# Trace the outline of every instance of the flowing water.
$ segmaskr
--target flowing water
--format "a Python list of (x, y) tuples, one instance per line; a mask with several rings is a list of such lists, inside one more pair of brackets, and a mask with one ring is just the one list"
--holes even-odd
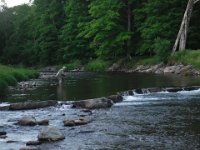
[[(65, 140), (58, 142), (42, 144), (38, 147), (42, 150), (64, 150), (68, 149), (75, 150), (118, 150), (149, 149), (165, 149), (196, 150), (200, 149), (200, 89), (196, 88), (192, 90), (182, 90), (174, 92), (168, 92), (164, 89), (157, 92), (147, 92), (143, 93), (125, 92), (134, 89), (156, 87), (171, 87), (200, 86), (200, 79), (192, 77), (167, 76), (140, 74), (128, 74), (122, 73), (100, 74), (86, 73), (82, 74), (72, 73), (68, 73), (63, 86), (60, 91), (58, 86), (54, 80), (46, 81), (44, 85), (34, 90), (14, 91), (1, 101), (5, 101), (44, 100), (50, 99), (71, 100), (77, 100), (105, 96), (120, 92), (123, 96), (123, 101), (115, 104), (111, 108), (103, 109), (93, 110), (91, 114), (84, 112), (80, 109), (73, 109), (66, 105), (59, 105), (55, 107), (34, 110), (20, 111), (0, 111), (0, 129), (6, 131), (8, 136), (6, 139), (0, 139), (0, 150), (17, 150), (21, 147), (24, 147), (26, 142), (32, 140), (37, 140), (37, 135), (42, 126), (28, 127), (21, 127), (14, 124), (20, 118), (25, 115), (31, 115), (36, 117), (36, 119), (49, 119), (51, 125), (61, 129), (65, 136)], [(62, 122), (66, 118), (76, 118), (85, 115), (90, 117), (93, 121), (86, 125), (74, 127), (64, 127)]]

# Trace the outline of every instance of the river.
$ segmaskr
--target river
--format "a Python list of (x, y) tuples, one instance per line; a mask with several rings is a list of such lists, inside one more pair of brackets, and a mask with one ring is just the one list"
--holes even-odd
[[(35, 110), (19, 111), (0, 111), (0, 129), (5, 130), (8, 136), (6, 139), (0, 139), (0, 150), (17, 150), (21, 147), (24, 147), (26, 142), (30, 140), (36, 140), (39, 131), (42, 127), (41, 126), (27, 127), (22, 127), (15, 125), (16, 121), (24, 115), (31, 115), (39, 119), (49, 119), (50, 125), (58, 127), (64, 133), (65, 137), (64, 141), (43, 144), (38, 146), (41, 150), (64, 150), (68, 149), (75, 150), (118, 150), (149, 149), (176, 149), (187, 150), (189, 149), (196, 150), (200, 149), (200, 91), (198, 88), (193, 90), (183, 90), (176, 92), (168, 92), (164, 90), (159, 92), (142, 94), (128, 95), (125, 91), (133, 89), (156, 87), (162, 88), (169, 87), (177, 87), (200, 86), (200, 78), (196, 77), (185, 77), (169, 75), (165, 76), (161, 75), (143, 74), (109, 73), (68, 73), (65, 80), (65, 84), (61, 87), (57, 86), (55, 80), (48, 80), (41, 86), (33, 90), (19, 90), (13, 91), (5, 98), (0, 101), (4, 102), (7, 101), (11, 102), (15, 101), (56, 99), (63, 100), (78, 100), (111, 95), (120, 92), (124, 93), (123, 101), (115, 104), (110, 108), (93, 110), (91, 115), (79, 109), (73, 109), (66, 105)], [(85, 115), (89, 117), (93, 120), (89, 124), (75, 127), (63, 127), (63, 120), (66, 118), (76, 118)]]
[(141, 88), (162, 87), (175, 87), (179, 86), (183, 87), (190, 86), (194, 86), (200, 85), (200, 77), (186, 77), (174, 75), (164, 75), (166, 76), (160, 75), (151, 74), (129, 73), (104, 73), (68, 72), (64, 81), (62, 87), (57, 85), (57, 80), (45, 80), (45, 83), (41, 86), (34, 90), (15, 90), (8, 93), (6, 98), (2, 99), (2, 101), (16, 102), (16, 101), (39, 100), (62, 100), (67, 101), (78, 100), (108, 96), (116, 93), (133, 89)]

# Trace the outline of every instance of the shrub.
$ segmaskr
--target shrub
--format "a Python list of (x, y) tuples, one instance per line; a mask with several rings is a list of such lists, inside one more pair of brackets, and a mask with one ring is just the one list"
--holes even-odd
[(79, 68), (81, 65), (81, 61), (79, 60), (73, 60), (72, 62), (66, 65), (66, 68), (69, 70), (71, 70)]
[(106, 61), (98, 59), (97, 59), (95, 60), (94, 60), (90, 62), (85, 66), (85, 70), (90, 71), (105, 71), (108, 67), (110, 63)]
[(169, 58), (171, 51), (169, 51), (170, 49), (170, 41), (165, 39), (157, 38), (156, 38), (154, 42), (153, 48), (154, 46), (154, 51), (159, 60), (164, 62)]

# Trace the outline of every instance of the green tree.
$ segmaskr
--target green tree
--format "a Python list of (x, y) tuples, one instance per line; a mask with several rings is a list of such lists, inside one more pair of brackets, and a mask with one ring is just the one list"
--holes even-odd
[(35, 45), (37, 48), (37, 57), (39, 58), (39, 62), (42, 64), (46, 65), (55, 64), (57, 61), (57, 52), (59, 48), (60, 43), (59, 40), (59, 30), (63, 24), (63, 20), (59, 18), (63, 18), (63, 5), (64, 1), (62, 0), (50, 0), (52, 1), (46, 0), (36, 0), (34, 1), (35, 9), (35, 21), (36, 41)]
[(122, 55), (124, 54), (125, 42), (130, 39), (131, 35), (130, 32), (127, 31), (127, 27), (122, 24), (122, 20), (121, 16), (120, 11), (124, 6), (124, 4), (122, 1), (118, 0), (112, 1), (114, 0), (104, 0), (100, 1), (96, 0), (92, 0), (89, 6), (89, 12), (92, 18), (90, 22), (86, 25), (84, 30), (81, 34), (82, 36), (83, 34), (85, 38), (91, 39), (90, 47), (95, 50), (97, 57), (100, 57), (104, 59), (113, 59), (117, 57), (118, 55)]
[(60, 53), (61, 55), (61, 60), (63, 57), (64, 61), (65, 62), (69, 62), (70, 60), (77, 59), (81, 60), (86, 59), (86, 60), (91, 57), (92, 57), (93, 53), (89, 47), (89, 41), (80, 36), (79, 35), (82, 29), (85, 24), (89, 20), (88, 7), (89, 2), (86, 0), (81, 0), (83, 1), (77, 0), (68, 0), (66, 4), (65, 5), (65, 11), (66, 17), (65, 24), (62, 29), (61, 32), (62, 47), (61, 48), (62, 52)]
[(157, 38), (167, 40), (171, 43), (170, 47), (172, 47), (173, 43), (174, 40), (178, 31), (182, 17), (182, 15), (184, 12), (185, 5), (187, 4), (187, 0), (179, 1), (180, 0), (163, 1), (157, 0), (153, 0), (151, 1), (144, 1), (142, 7), (136, 9), (134, 15), (135, 13), (136, 23), (137, 29), (140, 34), (141, 38), (140, 41), (139, 50), (138, 52), (142, 54), (151, 54), (155, 53), (155, 42)]

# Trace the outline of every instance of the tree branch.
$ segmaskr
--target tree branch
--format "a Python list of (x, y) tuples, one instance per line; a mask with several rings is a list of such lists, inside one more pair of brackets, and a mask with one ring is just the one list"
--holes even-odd
[(200, 0), (195, 0), (194, 3), (195, 4)]

